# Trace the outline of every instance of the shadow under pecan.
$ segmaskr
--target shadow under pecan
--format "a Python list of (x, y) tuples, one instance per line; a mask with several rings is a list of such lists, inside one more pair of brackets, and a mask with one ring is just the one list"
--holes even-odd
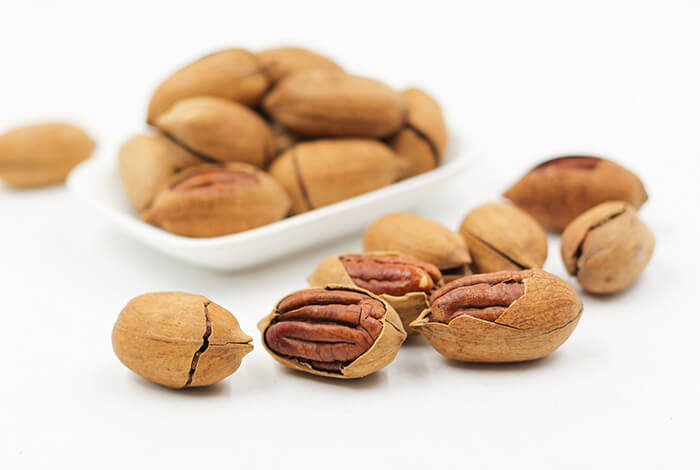
[(462, 315), (466, 315), (485, 320), (495, 322), (510, 305), (524, 295), (525, 288), (523, 283), (526, 273), (514, 271), (499, 272), (468, 276), (451, 282), (433, 293), (430, 300), (431, 308), (431, 320), (443, 323), (448, 323), (453, 319)]
[(345, 255), (340, 258), (342, 263), (355, 285), (378, 295), (387, 294), (394, 296), (402, 296), (410, 292), (430, 292), (442, 278), (440, 271), (433, 264), (406, 257), (382, 255)]
[(269, 349), (276, 353), (309, 363), (314, 369), (333, 372), (337, 372), (369, 350), (382, 332), (383, 326), (382, 320), (387, 312), (382, 302), (363, 293), (342, 290), (308, 289), (287, 296), (278, 304), (276, 317), (264, 333), (265, 341)]

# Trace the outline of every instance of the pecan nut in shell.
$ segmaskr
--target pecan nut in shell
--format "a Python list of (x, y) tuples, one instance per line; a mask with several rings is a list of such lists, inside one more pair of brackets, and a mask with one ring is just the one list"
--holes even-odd
[(537, 269), (522, 271), (506, 271), (468, 276), (451, 282), (434, 292), (430, 298), (431, 308), (424, 311), (410, 326), (426, 337), (437, 351), (448, 358), (465, 362), (517, 362), (541, 358), (556, 350), (573, 332), (582, 312), (583, 305), (573, 289), (564, 281), (553, 275)]

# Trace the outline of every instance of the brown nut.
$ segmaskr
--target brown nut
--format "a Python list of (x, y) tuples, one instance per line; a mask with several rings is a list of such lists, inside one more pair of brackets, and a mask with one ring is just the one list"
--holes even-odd
[(537, 222), (525, 212), (510, 204), (496, 203), (488, 203), (474, 209), (465, 216), (460, 228), (460, 233), (468, 244), (473, 261), (472, 268), (474, 272), (480, 273), (510, 270), (519, 270), (542, 267), (547, 257), (547, 235)]
[(74, 167), (85, 159), (89, 158), (95, 147), (94, 141), (82, 130), (74, 125), (63, 123), (46, 123), (17, 128), (0, 136), (0, 179), (8, 186), (18, 188), (30, 188), (47, 186), (63, 182)]
[(263, 168), (275, 153), (275, 145), (272, 133), (265, 121), (257, 114), (241, 104), (215, 97), (195, 97), (180, 101), (159, 116), (156, 121), (157, 127), (180, 144), (197, 154), (211, 160), (223, 162), (241, 161)]
[(217, 52), (206, 56), (188, 65), (174, 73), (161, 84), (154, 93), (151, 99), (148, 111), (148, 124), (154, 124), (159, 115), (164, 112), (177, 102), (187, 98), (198, 96), (213, 96), (237, 102), (250, 107), (256, 106), (270, 85), (269, 80), (262, 67), (261, 63), (255, 55), (247, 51), (239, 49), (233, 49)]
[(430, 300), (431, 309), (426, 309), (410, 326), (425, 336), (439, 353), (451, 359), (467, 362), (517, 362), (541, 358), (556, 350), (573, 332), (583, 309), (582, 303), (572, 288), (564, 281), (553, 275), (537, 269), (522, 271), (506, 271), (468, 276), (451, 282), (433, 293)]
[(380, 217), (367, 227), (363, 235), (364, 251), (368, 252), (377, 251), (397, 252), (435, 265), (442, 271), (443, 277), (457, 275), (463, 275), (468, 268), (471, 259), (467, 245), (463, 238), (440, 223), (409, 213), (396, 213)]
[(587, 156), (571, 156), (552, 159), (537, 166), (511, 187), (504, 195), (514, 203), (534, 217), (545, 228), (556, 231), (561, 231), (575, 218), (588, 209), (600, 203), (612, 200), (618, 200), (627, 202), (637, 209), (647, 200), (647, 194), (641, 181), (634, 173), (611, 161), (602, 158)]
[(263, 107), (267, 113), (282, 124), (301, 136), (310, 137), (385, 137), (397, 131), (404, 122), (405, 110), (401, 96), (383, 83), (366, 78), (348, 75), (336, 70), (326, 68), (301, 71), (288, 76), (278, 83), (263, 101)]
[(252, 350), (251, 338), (242, 331), (235, 317), (228, 311), (205, 297), (181, 292), (143, 294), (131, 300), (121, 312), (112, 332), (112, 345), (117, 356), (124, 365), (147, 380), (172, 388), (186, 388), (210, 385), (227, 377), (238, 369), (244, 356)]
[(236, 233), (278, 221), (286, 216), (291, 204), (289, 197), (274, 179), (261, 170), (244, 163), (230, 163), (223, 167), (205, 164), (189, 168), (176, 175), (156, 197), (152, 205), (141, 214), (143, 220), (176, 234), (191, 237), (213, 237)]
[(599, 205), (583, 213), (568, 225), (562, 235), (561, 253), (568, 272), (576, 277), (582, 287), (588, 291), (601, 294), (613, 293), (624, 289), (634, 283), (651, 258), (655, 242), (651, 229), (640, 220), (635, 209), (627, 203), (620, 201), (611, 201)]
[(203, 161), (162, 134), (154, 135), (138, 135), (131, 138), (122, 145), (119, 154), (119, 169), (122, 185), (131, 204), (136, 210), (140, 211), (150, 205), (157, 193), (174, 174), (184, 168), (203, 163)]
[(389, 140), (389, 145), (399, 156), (407, 161), (409, 168), (405, 176), (409, 177), (426, 172), (436, 167), (442, 161), (447, 141), (447, 132), (440, 107), (431, 97), (421, 90), (414, 88), (403, 91), (402, 95), (407, 107), (408, 113), (405, 125), (398, 133)]
[(293, 201), (293, 214), (297, 214), (313, 209), (321, 207), (389, 185), (396, 180), (401, 171), (400, 163), (393, 152), (385, 145), (377, 141), (365, 139), (337, 139), (335, 140), (321, 140), (299, 143), (279, 156), (272, 164), (269, 169), (270, 174), (287, 190)]
[(274, 83), (290, 74), (304, 70), (323, 68), (328, 68), (339, 71), (343, 71), (340, 66), (330, 59), (306, 49), (294, 47), (285, 47), (281, 48), (269, 49), (256, 54), (271, 82)]
[(429, 263), (395, 253), (385, 252), (374, 252), (372, 253), (351, 253), (331, 256), (322, 261), (308, 278), (309, 284), (313, 287), (320, 287), (330, 284), (354, 286), (365, 289), (387, 301), (396, 311), (407, 334), (416, 333), (408, 328), (409, 323), (417, 318), (420, 313), (429, 306), (428, 299), (429, 292), (442, 285), (442, 276), (437, 267)]
[(323, 288), (304, 289), (288, 295), (279, 302), (271, 314), (261, 320), (258, 325), (265, 348), (276, 360), (288, 367), (316, 375), (346, 379), (363, 377), (375, 372), (392, 362), (407, 335), (395, 311), (388, 303), (365, 290), (346, 286), (329, 285)]

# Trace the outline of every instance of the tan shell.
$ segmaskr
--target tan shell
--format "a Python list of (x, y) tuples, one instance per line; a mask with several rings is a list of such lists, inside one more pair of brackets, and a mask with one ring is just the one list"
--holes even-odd
[(247, 51), (239, 49), (230, 49), (208, 55), (180, 69), (164, 81), (157, 89), (151, 99), (148, 112), (148, 123), (155, 124), (157, 117), (177, 102), (184, 99), (197, 96), (213, 96), (237, 102), (250, 107), (256, 106), (270, 85), (269, 79), (263, 70), (261, 64), (255, 55)]
[(322, 68), (328, 68), (339, 71), (343, 71), (340, 66), (330, 59), (306, 49), (294, 47), (285, 47), (281, 48), (269, 49), (256, 54), (271, 82), (274, 83), (290, 74), (304, 70)]
[(448, 358), (465, 362), (482, 362), (491, 363), (528, 361), (546, 356), (558, 348), (571, 334), (579, 321), (583, 306), (573, 289), (564, 281), (553, 275), (534, 268), (528, 278), (524, 280), (525, 294), (517, 300), (494, 322), (488, 321), (469, 316), (461, 316), (454, 319), (447, 324), (430, 321), (430, 310), (426, 309), (410, 326), (427, 338), (438, 352)]
[(269, 168), (269, 172), (290, 194), (293, 204), (292, 212), (296, 214), (324, 206), (386, 186), (396, 181), (401, 170), (395, 154), (385, 145), (377, 141), (364, 139), (339, 139), (335, 140), (321, 140), (299, 143), (279, 156)]
[(588, 209), (603, 202), (614, 200), (626, 201), (637, 209), (647, 200), (647, 194), (641, 181), (636, 175), (625, 168), (609, 160), (596, 157), (560, 157), (543, 163), (529, 172), (503, 194), (514, 203), (529, 213), (545, 228), (556, 231), (561, 231), (575, 218)]
[(229, 376), (239, 368), (243, 357), (254, 348), (249, 342), (253, 339), (241, 331), (237, 320), (230, 312), (202, 296), (178, 292), (144, 294), (131, 300), (121, 312), (112, 332), (112, 344), (115, 352), (122, 363), (134, 372), (148, 380), (172, 388), (206, 386), (217, 382)]
[[(327, 258), (322, 261), (308, 278), (309, 285), (312, 287), (322, 287), (329, 284), (357, 287), (343, 265), (341, 258), (344, 256), (361, 254), (362, 253), (343, 253), (345, 254), (334, 255)], [(425, 292), (411, 292), (402, 296), (395, 296), (387, 294), (383, 294), (377, 295), (392, 306), (398, 315), (404, 328), (408, 335), (418, 333), (414, 330), (409, 328), (409, 324), (419, 316), (422, 311), (429, 307), (428, 296)], [(401, 256), (400, 254), (392, 252), (374, 252), (362, 254), (374, 254), (386, 256)]]
[(264, 347), (273, 358), (287, 367), (312, 374), (327, 377), (345, 379), (361, 378), (376, 372), (392, 362), (406, 338), (406, 333), (396, 312), (385, 300), (363, 289), (348, 286), (336, 285), (326, 285), (326, 290), (345, 290), (365, 293), (380, 300), (386, 308), (386, 314), (383, 320), (384, 326), (382, 332), (369, 350), (342, 369), (340, 373), (335, 373), (314, 369), (307, 363), (279, 355), (268, 348), (265, 339), (265, 332), (277, 314), (278, 302), (272, 312), (258, 322), (258, 328), (261, 333), (262, 342)]
[(424, 173), (433, 169), (437, 166), (437, 162), (433, 148), (427, 140), (414, 130), (408, 127), (404, 127), (388, 141), (388, 145), (392, 148), (399, 158), (405, 161), (407, 168), (406, 172), (401, 176), (405, 178), (415, 176)]
[(273, 135), (267, 124), (259, 115), (240, 104), (219, 98), (207, 97), (195, 97), (180, 101), (158, 117), (156, 124), (158, 128), (189, 149), (210, 159), (223, 162), (239, 161), (262, 167), (275, 155), (275, 145)]
[(405, 110), (401, 96), (383, 83), (366, 78), (348, 75), (336, 70), (326, 68), (302, 71), (290, 75), (280, 81), (264, 99), (263, 106), (267, 113), (297, 134), (308, 137), (383, 137), (395, 133), (404, 122)]
[(476, 273), (481, 273), (510, 270), (518, 270), (542, 267), (547, 257), (547, 236), (541, 226), (529, 215), (511, 204), (501, 203), (488, 203), (474, 209), (465, 216), (460, 228), (460, 233), (468, 244), (473, 261), (472, 268)]
[(635, 209), (630, 205), (621, 201), (611, 201), (599, 205), (583, 213), (567, 226), (562, 236), (561, 253), (568, 272), (576, 277), (583, 288), (593, 293), (606, 294), (617, 292), (626, 288), (635, 282), (651, 258), (655, 243), (655, 238), (649, 227), (640, 220)]
[(276, 181), (263, 171), (244, 163), (229, 163), (224, 167), (229, 170), (247, 173), (257, 180), (256, 184), (231, 191), (208, 194), (183, 194), (173, 191), (173, 187), (185, 179), (198, 174), (221, 170), (219, 166), (206, 164), (191, 167), (175, 175), (156, 197), (152, 205), (141, 214), (143, 220), (176, 234), (191, 237), (215, 237), (240, 232), (277, 221), (285, 217), (289, 211), (291, 202), (288, 196)]
[(157, 193), (176, 172), (187, 167), (203, 163), (203, 161), (162, 134), (154, 135), (136, 135), (126, 141), (122, 146), (119, 153), (119, 168), (122, 185), (131, 204), (136, 210), (141, 211), (151, 203)]
[(431, 263), (438, 267), (441, 271), (461, 268), (472, 261), (465, 241), (456, 233), (439, 223), (410, 213), (396, 213), (380, 217), (367, 227), (363, 235), (364, 251), (387, 251), (400, 253), (409, 256)]
[(14, 129), (0, 136), (0, 179), (8, 186), (18, 188), (29, 188), (53, 185), (63, 182), (74, 167), (85, 159), (89, 158), (95, 148), (95, 143), (83, 130), (74, 125), (63, 123), (44, 123)]

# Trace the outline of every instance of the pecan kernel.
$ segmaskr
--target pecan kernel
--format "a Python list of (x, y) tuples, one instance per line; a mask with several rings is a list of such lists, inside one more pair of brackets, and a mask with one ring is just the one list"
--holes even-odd
[(442, 278), (440, 271), (432, 264), (406, 257), (382, 255), (345, 255), (341, 260), (348, 274), (356, 285), (378, 295), (385, 294), (396, 296), (402, 296), (410, 292), (430, 292)]
[(288, 296), (278, 304), (276, 317), (265, 332), (264, 336), (268, 347), (277, 354), (288, 356), (300, 361), (309, 363), (314, 369), (337, 372), (369, 350), (382, 332), (383, 326), (382, 320), (386, 312), (384, 303), (364, 293), (341, 290), (315, 289), (307, 289)]
[(500, 272), (469, 276), (453, 281), (437, 291), (431, 296), (431, 320), (437, 322), (448, 323), (454, 318), (465, 315), (489, 321), (496, 321), (511, 304), (524, 295), (524, 280), (526, 276), (523, 272), (513, 271)]

